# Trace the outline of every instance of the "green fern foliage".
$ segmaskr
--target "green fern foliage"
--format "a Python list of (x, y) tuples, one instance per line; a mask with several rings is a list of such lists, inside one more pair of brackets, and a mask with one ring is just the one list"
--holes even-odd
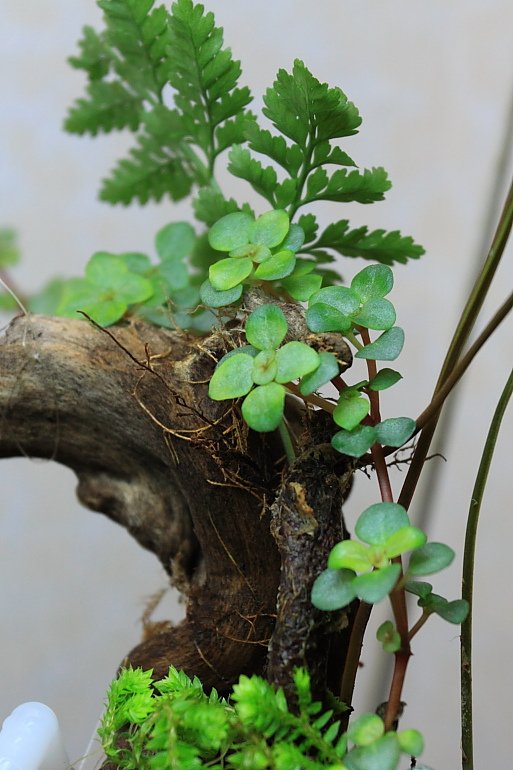
[(259, 676), (241, 676), (228, 700), (219, 697), (214, 689), (207, 695), (198, 677), (191, 678), (171, 666), (167, 677), (152, 683), (150, 671), (124, 669), (108, 690), (106, 707), (98, 733), (110, 766), (127, 770), (197, 770), (203, 768), (234, 770), (375, 770), (397, 770), (401, 753), (422, 752), (422, 738), (417, 731), (385, 732), (381, 718), (373, 714), (363, 715), (352, 724), (347, 733), (343, 732), (337, 715), (347, 710), (342, 703), (336, 702), (337, 713), (312, 698), (309, 673), (303, 669), (296, 669), (293, 678), (297, 705), (293, 711), (289, 706), (282, 689), (277, 689)]
[(393, 231), (387, 232), (381, 228), (371, 231), (365, 226), (351, 229), (348, 220), (340, 220), (328, 226), (316, 240), (318, 227), (314, 215), (307, 215), (299, 220), (304, 222), (303, 227), (308, 229), (307, 242), (301, 252), (314, 257), (319, 264), (335, 261), (333, 252), (342, 256), (355, 257), (376, 261), (391, 266), (394, 262), (405, 263), (409, 259), (418, 258), (424, 254), (424, 248), (416, 243), (410, 236), (402, 236), (399, 231)]
[[(79, 44), (80, 54), (69, 59), (73, 67), (84, 70), (88, 78), (85, 97), (78, 99), (70, 110), (64, 127), (73, 134), (94, 134), (127, 128), (136, 134), (136, 144), (126, 159), (121, 160), (104, 182), (99, 197), (110, 203), (128, 204), (135, 200), (142, 203), (168, 196), (175, 201), (186, 197), (193, 188), (207, 185), (211, 179), (216, 159), (223, 151), (244, 140), (246, 115), (245, 108), (252, 98), (248, 88), (239, 88), (240, 64), (232, 59), (230, 50), (223, 47), (223, 30), (215, 26), (213, 13), (205, 13), (203, 6), (187, 0), (177, 0), (170, 12), (163, 6), (154, 7), (154, 0), (97, 0), (104, 14), (105, 28), (101, 34), (86, 26)], [(174, 90), (174, 105), (167, 104), (170, 89)]]

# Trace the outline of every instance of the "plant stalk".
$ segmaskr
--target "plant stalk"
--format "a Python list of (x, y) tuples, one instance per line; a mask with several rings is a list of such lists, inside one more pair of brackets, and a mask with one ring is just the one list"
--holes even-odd
[(462, 597), (469, 603), (469, 613), (461, 628), (461, 680), (462, 766), (463, 770), (473, 770), (473, 721), (472, 698), (472, 627), (473, 587), (477, 530), (481, 506), (498, 435), (504, 414), (513, 390), (513, 369), (502, 392), (492, 419), (484, 447), (470, 503), (465, 539), (462, 582)]
[[(434, 393), (435, 396), (455, 366), (476, 320), (503, 254), (513, 223), (513, 181), (512, 181), (485, 263), (477, 278), (463, 311), (444, 360)], [(410, 504), (429, 450), (439, 417), (440, 410), (431, 417), (430, 422), (422, 431), (414, 456), (403, 485), (398, 502), (408, 509)]]

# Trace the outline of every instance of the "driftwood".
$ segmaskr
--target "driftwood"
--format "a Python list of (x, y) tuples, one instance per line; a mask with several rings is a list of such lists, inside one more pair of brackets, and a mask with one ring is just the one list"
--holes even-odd
[(287, 687), (292, 667), (306, 663), (313, 671), (316, 690), (335, 685), (339, 674), (331, 662), (330, 645), (336, 641), (339, 661), (343, 632), (348, 623), (345, 614), (324, 615), (315, 611), (308, 600), (312, 581), (324, 565), (329, 548), (344, 535), (341, 505), (350, 487), (353, 466), (330, 448), (322, 414), (305, 410), (301, 402), (291, 399), (288, 415), (299, 437), (298, 460), (285, 472), (281, 447), (273, 434), (258, 435), (246, 429), (235, 404), (211, 401), (207, 394), (208, 380), (218, 358), (238, 341), (237, 331), (222, 331), (200, 339), (144, 324), (129, 323), (104, 331), (82, 320), (30, 316), (14, 319), (0, 341), (0, 457), (21, 456), (51, 458), (71, 468), (78, 477), (77, 495), (84, 505), (115, 520), (158, 557), (175, 585), (183, 592), (187, 604), (186, 619), (177, 626), (156, 624), (122, 662), (154, 669), (156, 678), (165, 675), (170, 663), (200, 677), (208, 685), (225, 692), (241, 673), (266, 673), (269, 679)]

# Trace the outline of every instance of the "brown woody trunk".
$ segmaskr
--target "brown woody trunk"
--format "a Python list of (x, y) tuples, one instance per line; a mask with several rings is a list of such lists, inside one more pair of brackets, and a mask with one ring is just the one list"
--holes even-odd
[[(284, 469), (281, 447), (273, 434), (259, 435), (247, 430), (235, 405), (208, 399), (207, 382), (220, 355), (237, 342), (236, 332), (223, 332), (201, 339), (135, 322), (105, 331), (83, 321), (32, 316), (15, 318), (0, 341), (0, 457), (22, 455), (51, 458), (72, 468), (78, 477), (78, 496), (83, 504), (114, 519), (157, 556), (187, 602), (186, 619), (178, 625), (148, 624), (143, 640), (122, 662), (153, 669), (157, 678), (165, 675), (170, 664), (200, 677), (205, 684), (225, 693), (241, 673), (263, 673), (287, 690), (294, 665), (309, 666), (317, 692), (337, 685), (346, 615), (317, 613), (308, 600), (312, 581), (325, 565), (328, 551), (345, 533), (340, 507), (350, 487), (353, 465), (331, 450), (323, 418), (296, 402), (289, 404), (290, 419), (298, 436), (298, 458), (291, 468)], [(336, 641), (337, 664), (330, 649)]]

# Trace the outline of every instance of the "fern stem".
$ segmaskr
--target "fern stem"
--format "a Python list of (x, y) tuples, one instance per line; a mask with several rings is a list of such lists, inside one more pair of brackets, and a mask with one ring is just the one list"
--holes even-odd
[(473, 770), (473, 722), (472, 699), (472, 627), (473, 587), (477, 530), (481, 506), (498, 435), (504, 414), (513, 390), (513, 369), (500, 396), (492, 419), (484, 447), (472, 494), (467, 523), (465, 539), (462, 582), (462, 595), (469, 605), (469, 613), (461, 628), (461, 682), (462, 766), (463, 770)]
[[(456, 365), (462, 349), (474, 325), (503, 254), (513, 223), (513, 183), (512, 181), (488, 255), (475, 283), (462, 313), (445, 358), (435, 389), (434, 396), (438, 392)], [(408, 508), (410, 504), (429, 450), (432, 438), (440, 415), (440, 411), (433, 414), (428, 425), (423, 429), (411, 464), (406, 476), (399, 498), (399, 503)]]
[(299, 208), (306, 203), (306, 200), (302, 200), (301, 197), (306, 180), (312, 169), (311, 163), (312, 155), (316, 145), (315, 128), (314, 129), (310, 129), (309, 140), (305, 149), (303, 161), (298, 179), (298, 183), (294, 201), (290, 204), (288, 214), (291, 221)]
[(442, 386), (437, 392), (430, 404), (421, 414), (417, 419), (417, 430), (421, 430), (438, 413), (446, 398), (463, 375), (474, 358), (482, 347), (513, 307), (513, 291), (506, 300), (500, 307), (493, 317), (463, 357), (459, 360)]

